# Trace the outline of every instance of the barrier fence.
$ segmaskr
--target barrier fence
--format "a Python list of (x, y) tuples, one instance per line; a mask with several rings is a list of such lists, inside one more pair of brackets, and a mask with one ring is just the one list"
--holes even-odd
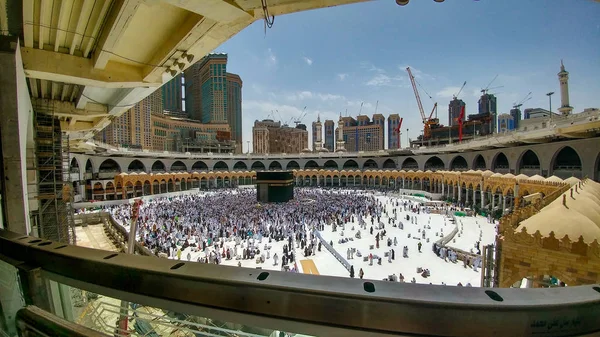
[(350, 272), (351, 266), (352, 265), (328, 243), (321, 235), (317, 230), (314, 230), (313, 233), (321, 242), (322, 244), (344, 267), (345, 268)]

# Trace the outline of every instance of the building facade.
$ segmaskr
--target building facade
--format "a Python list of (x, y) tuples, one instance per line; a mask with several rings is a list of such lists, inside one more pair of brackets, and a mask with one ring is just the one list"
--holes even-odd
[(388, 121), (387, 125), (388, 131), (388, 149), (400, 149), (400, 136), (399, 138), (400, 132), (399, 127), (401, 119), (398, 114), (392, 114), (388, 116)]
[(219, 135), (224, 134), (226, 138), (228, 137), (231, 131), (229, 125), (225, 123), (219, 124), (206, 124), (191, 119), (178, 117), (172, 115), (160, 113), (153, 113), (151, 117), (152, 129), (152, 144), (153, 150), (158, 151), (199, 152), (205, 153), (210, 152), (235, 152), (237, 147), (235, 143), (226, 139), (221, 139)]
[(119, 117), (114, 119), (113, 122), (95, 136), (95, 139), (111, 145), (125, 147), (140, 149), (153, 149), (153, 143), (151, 125), (151, 115), (155, 113), (161, 113), (163, 105), (161, 89), (153, 93), (138, 103)]
[(168, 111), (172, 114), (177, 115), (181, 117), (188, 117), (185, 109), (184, 100), (184, 94), (185, 90), (184, 83), (184, 78), (183, 74), (179, 74), (172, 79), (161, 87), (163, 107), (162, 108), (163, 111)]
[(517, 107), (510, 110), (510, 115), (512, 116), (514, 125), (514, 129), (519, 129), (520, 125), (520, 122), (522, 118), (522, 113), (519, 107)]
[(352, 117), (342, 117), (343, 123), (343, 138), (346, 150), (351, 152), (362, 151), (376, 151), (384, 149), (384, 127), (381, 118), (385, 118), (381, 115), (374, 115), (374, 120), (378, 121), (371, 122), (368, 116), (364, 115), (360, 115), (355, 119)]
[(241, 154), (242, 150), (242, 143), (243, 145), (242, 135), (242, 81), (239, 75), (230, 73), (226, 73), (227, 85), (227, 121), (231, 129), (231, 139), (237, 144), (236, 148)]
[(515, 124), (514, 117), (510, 114), (501, 114), (499, 115), (498, 116), (498, 132), (501, 133), (509, 131), (515, 130)]
[(255, 121), (253, 128), (253, 152), (257, 154), (300, 153), (308, 150), (308, 132), (305, 125), (300, 124), (295, 127), (290, 127), (286, 125), (281, 125), (281, 123), (266, 119), (261, 121)]
[(480, 98), (478, 102), (478, 115), (489, 115), (491, 119), (490, 128), (490, 134), (496, 130), (497, 116), (497, 99), (494, 94), (484, 93)]
[(324, 148), (328, 150), (329, 152), (333, 152), (334, 150), (335, 134), (335, 124), (333, 120), (326, 120), (324, 123), (324, 135), (325, 133), (324, 140)]
[[(462, 108), (466, 106), (465, 102), (462, 100), (455, 97), (450, 101), (448, 109), (448, 126), (451, 126), (458, 125), (458, 122)], [(463, 116), (463, 121), (466, 121), (466, 112)]]

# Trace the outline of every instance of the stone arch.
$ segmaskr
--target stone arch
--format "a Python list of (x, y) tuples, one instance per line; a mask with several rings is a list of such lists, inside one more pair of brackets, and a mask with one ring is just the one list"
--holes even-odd
[(134, 160), (129, 163), (127, 172), (140, 172), (138, 171), (146, 172), (146, 168), (145, 166), (140, 160), (136, 159)]
[(424, 170), (432, 170), (430, 171), (442, 170), (446, 167), (443, 161), (437, 156), (433, 156), (428, 159), (427, 160), (424, 165)]
[(368, 159), (363, 165), (363, 170), (368, 169), (378, 169), (378, 165), (376, 161), (372, 159)]
[(477, 154), (474, 159), (473, 162), (473, 170), (480, 170), (484, 171), (487, 169), (486, 162), (484, 158), (481, 154)]
[(192, 166), (191, 171), (208, 171), (208, 167), (207, 164), (202, 161), (196, 161)]
[(228, 165), (223, 161), (219, 161), (215, 163), (213, 167), (213, 171), (228, 171), (229, 169)]
[(154, 172), (162, 172), (166, 171), (166, 168), (164, 164), (161, 160), (157, 160), (152, 164), (151, 169), (151, 171)]
[(255, 161), (251, 166), (251, 170), (256, 171), (261, 171), (266, 169), (265, 165), (261, 162), (259, 161)]
[(171, 165), (170, 170), (171, 171), (178, 171), (187, 172), (187, 167), (182, 161), (178, 160)]
[(70, 172), (79, 172), (80, 169), (79, 166), (78, 160), (76, 158), (72, 158), (71, 162), (70, 163)]
[(350, 159), (350, 160), (345, 161), (343, 165), (343, 169), (345, 170), (352, 169), (357, 169), (359, 168), (358, 163), (354, 160)]
[(85, 172), (88, 173), (92, 173), (93, 171), (93, 165), (91, 160), (89, 159), (87, 159), (85, 168)]
[(338, 170), (339, 168), (338, 164), (333, 160), (328, 160), (323, 164), (324, 169), (329, 169)]
[(248, 168), (246, 164), (242, 161), (238, 161), (234, 164), (233, 169), (234, 170), (247, 170)]
[(411, 157), (407, 157), (403, 162), (401, 166), (401, 169), (406, 170), (418, 170), (418, 165), (417, 161), (413, 158)]
[(572, 176), (579, 178), (582, 178), (582, 162), (581, 157), (576, 150), (569, 146), (565, 146), (556, 151), (552, 158), (550, 167), (552, 171), (550, 175), (554, 175), (562, 179), (568, 178)]
[(118, 172), (122, 172), (121, 169), (120, 165), (114, 160), (109, 158), (105, 160), (100, 164), (99, 168), (99, 172), (112, 172), (116, 171)]
[(286, 170), (299, 170), (300, 168), (299, 164), (295, 160), (291, 160), (293, 161), (288, 162), (286, 166)]
[(456, 155), (450, 162), (450, 168), (449, 166), (450, 171), (466, 171), (469, 169), (468, 164), (466, 160), (463, 156), (459, 155)]
[(319, 167), (319, 166), (314, 160), (310, 160), (305, 164), (304, 169), (318, 169)]
[(541, 165), (540, 162), (539, 157), (535, 151), (529, 149), (521, 153), (517, 162), (517, 174), (525, 174), (530, 176), (540, 174)]
[(397, 167), (397, 165), (395, 161), (390, 158), (389, 158), (385, 160), (382, 166), (384, 170), (385, 169), (396, 169)]
[(272, 161), (269, 165), (269, 170), (282, 170), (282, 166), (280, 162), (279, 164), (279, 161)]
[(503, 171), (499, 173), (508, 173), (510, 165), (509, 164), (508, 158), (504, 153), (500, 151), (494, 157), (492, 161), (491, 170), (492, 171), (494, 172)]

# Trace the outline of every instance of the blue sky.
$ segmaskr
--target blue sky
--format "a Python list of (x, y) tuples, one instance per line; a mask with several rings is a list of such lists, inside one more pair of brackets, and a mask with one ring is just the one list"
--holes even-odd
[(337, 120), (339, 113), (357, 116), (363, 101), (362, 113), (372, 116), (378, 100), (378, 112), (384, 114), (397, 113), (404, 118), (403, 130), (409, 129), (408, 137), (415, 138), (420, 132), (422, 125), (416, 102), (405, 68), (410, 66), (421, 85), (432, 96), (433, 100), (419, 87), (424, 109), (431, 111), (434, 101), (439, 102), (438, 116), (443, 124), (447, 124), (447, 103), (466, 80), (467, 84), (460, 96), (466, 103), (466, 114), (476, 113), (479, 91), (498, 75), (491, 87), (504, 86), (490, 92), (497, 92), (499, 113), (508, 112), (513, 105), (532, 91), (532, 98), (523, 107), (548, 107), (547, 91), (555, 91), (553, 110), (560, 104), (558, 77), (561, 57), (570, 75), (570, 100), (577, 113), (588, 107), (600, 107), (600, 4), (591, 0), (459, 0), (436, 3), (432, 0), (411, 0), (408, 6), (400, 7), (391, 0), (378, 1), (328, 8), (276, 17), (273, 27), (265, 32), (262, 20), (256, 22), (219, 47), (216, 51), (229, 53), (228, 71), (239, 74), (243, 81), (243, 135), (245, 152), (247, 140), (252, 140), (251, 129), (255, 120), (266, 118), (274, 110), (278, 110), (274, 118), (285, 121), (299, 117), (305, 105), (307, 113), (302, 122), (308, 125), (318, 117)]

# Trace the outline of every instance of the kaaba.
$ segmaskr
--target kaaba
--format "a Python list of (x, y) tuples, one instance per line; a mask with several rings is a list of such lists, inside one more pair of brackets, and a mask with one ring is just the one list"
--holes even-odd
[(257, 202), (286, 202), (294, 198), (294, 180), (292, 172), (267, 172), (257, 172), (256, 182), (257, 186)]

